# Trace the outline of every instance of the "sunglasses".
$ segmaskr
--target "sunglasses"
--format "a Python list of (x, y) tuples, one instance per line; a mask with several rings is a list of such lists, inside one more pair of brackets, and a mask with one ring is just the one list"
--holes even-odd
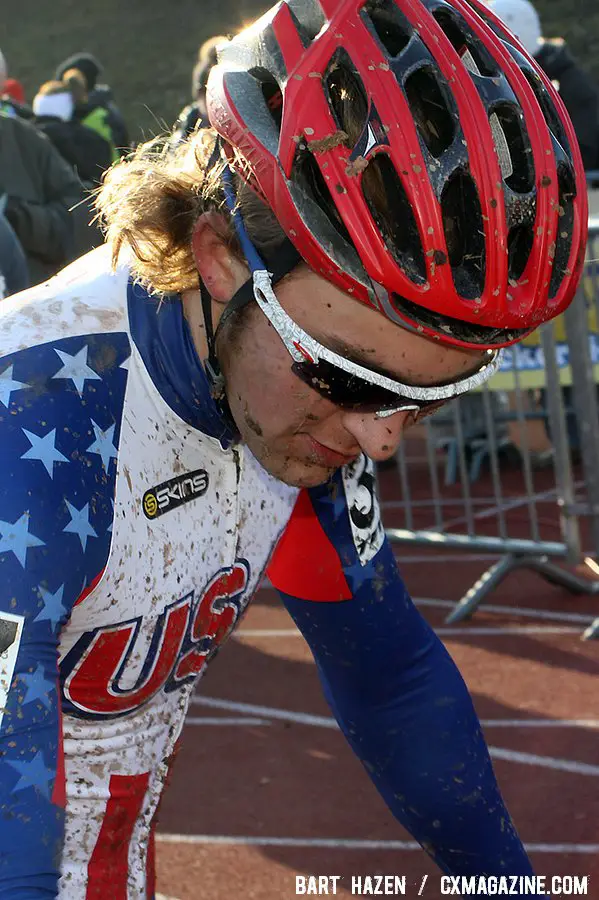
[(483, 384), (497, 371), (500, 361), (500, 352), (487, 350), (487, 357), (476, 371), (459, 380), (428, 386), (409, 385), (395, 380), (360, 365), (334, 352), (314, 339), (290, 318), (278, 301), (273, 289), (270, 274), (263, 269), (253, 271), (253, 287), (255, 300), (279, 336), (293, 360), (292, 371), (304, 383), (342, 409), (376, 414), (376, 418), (386, 418), (402, 411), (412, 411), (415, 419), (431, 414), (450, 400)]

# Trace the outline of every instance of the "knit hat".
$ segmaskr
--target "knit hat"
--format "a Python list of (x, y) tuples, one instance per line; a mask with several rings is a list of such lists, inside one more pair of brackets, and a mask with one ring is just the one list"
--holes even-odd
[(495, 13), (520, 41), (531, 56), (535, 56), (539, 49), (539, 44), (542, 37), (542, 32), (540, 20), (537, 11), (529, 0), (489, 0), (488, 5), (491, 11)]
[(25, 104), (25, 92), (22, 83), (14, 78), (10, 77), (5, 79), (3, 87), (3, 93), (19, 104)]
[(68, 70), (74, 68), (80, 70), (86, 79), (88, 91), (92, 91), (95, 87), (99, 77), (103, 71), (102, 67), (96, 58), (91, 53), (81, 52), (72, 55), (63, 61), (57, 68), (55, 74), (55, 78), (60, 81)]

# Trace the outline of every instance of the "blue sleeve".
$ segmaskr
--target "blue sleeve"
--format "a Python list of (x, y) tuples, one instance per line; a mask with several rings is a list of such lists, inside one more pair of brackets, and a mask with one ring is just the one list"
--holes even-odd
[(80, 594), (102, 570), (108, 556), (120, 418), (107, 422), (108, 411), (121, 409), (127, 372), (119, 367), (129, 350), (125, 335), (71, 338), (21, 351), (0, 360), (0, 899), (33, 900), (57, 896), (64, 828), (65, 787), (58, 659), (58, 648), (62, 628)]
[(300, 498), (294, 518), (277, 551), (272, 568), (275, 587), (282, 588), (283, 601), (313, 651), (326, 698), (344, 734), (393, 814), (447, 874), (531, 874), (531, 867), (500, 794), (485, 741), (466, 686), (448, 652), (411, 601), (381, 527), (370, 465), (362, 461), (352, 478), (338, 472), (329, 484)]

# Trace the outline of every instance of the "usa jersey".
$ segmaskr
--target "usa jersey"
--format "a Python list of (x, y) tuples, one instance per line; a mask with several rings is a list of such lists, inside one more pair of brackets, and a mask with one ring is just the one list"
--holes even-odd
[[(501, 801), (474, 711), (453, 663), (410, 601), (385, 538), (375, 498), (372, 465), (363, 457), (316, 490), (299, 492), (270, 477), (229, 429), (216, 408), (177, 297), (156, 300), (129, 279), (125, 265), (111, 273), (107, 251), (101, 248), (76, 262), (55, 279), (0, 304), (0, 876), (0, 897), (135, 900), (154, 897), (153, 837), (156, 813), (191, 695), (207, 664), (238, 624), (278, 544), (268, 573), (313, 650), (325, 693), (345, 735), (394, 813), (448, 872), (510, 864), (509, 873), (529, 872), (528, 863)], [(448, 773), (443, 805), (454, 802), (454, 813), (440, 820), (427, 783), (415, 772), (419, 765), (435, 780)], [(466, 758), (472, 767), (456, 785), (455, 771)]]
[[(270, 478), (242, 448), (221, 445), (222, 435), (204, 433), (170, 407), (153, 383), (133, 337), (130, 322), (139, 320), (140, 342), (146, 313), (157, 322), (170, 313), (128, 283), (125, 269), (109, 275), (102, 250), (0, 310), (0, 428), (1, 432), (0, 555), (3, 648), (2, 695), (3, 778), (13, 819), (9, 841), (18, 852), (32, 793), (36, 792), (37, 840), (63, 859), (60, 897), (117, 896), (114, 886), (123, 883), (131, 896), (144, 897), (152, 822), (194, 682), (239, 619), (262, 574), (273, 547), (290, 514), (297, 493)], [(192, 397), (187, 419), (203, 418)], [(62, 809), (67, 809), (63, 828), (55, 828)], [(143, 352), (153, 353), (149, 337)]]

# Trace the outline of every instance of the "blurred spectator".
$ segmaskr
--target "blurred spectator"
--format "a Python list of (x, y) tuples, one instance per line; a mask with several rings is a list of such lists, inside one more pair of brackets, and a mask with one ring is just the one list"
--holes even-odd
[(20, 241), (26, 254), (32, 284), (38, 283), (53, 274), (74, 256), (74, 242), (73, 218), (69, 210), (82, 199), (82, 187), (72, 168), (65, 162), (49, 140), (30, 123), (19, 118), (0, 115), (0, 195), (6, 194), (5, 215)]
[(225, 36), (219, 35), (211, 38), (202, 44), (198, 52), (198, 59), (193, 70), (191, 91), (193, 100), (181, 112), (174, 126), (171, 142), (175, 145), (186, 139), (196, 128), (209, 127), (206, 104), (206, 87), (210, 71), (217, 61), (217, 47), (228, 40)]
[(84, 185), (90, 187), (99, 183), (103, 172), (112, 164), (112, 145), (95, 131), (73, 118), (76, 105), (76, 99), (72, 82), (49, 81), (42, 85), (33, 101), (34, 123), (52, 142), (62, 156), (76, 171)]
[(21, 245), (14, 231), (2, 213), (0, 211), (0, 299), (25, 289), (29, 286), (29, 279), (25, 254)]
[(110, 141), (115, 149), (113, 155), (115, 159), (120, 155), (125, 155), (129, 148), (129, 139), (127, 129), (122, 114), (113, 99), (111, 88), (105, 84), (98, 84), (98, 79), (102, 73), (102, 66), (91, 53), (81, 52), (68, 57), (56, 68), (55, 79), (61, 81), (66, 79), (73, 69), (78, 71), (83, 76), (86, 94), (85, 102), (77, 106), (76, 117), (83, 124), (91, 128)]
[[(71, 210), (74, 232), (74, 244), (73, 255), (77, 257), (100, 245), (104, 239), (96, 220), (93, 199), (90, 189), (96, 186), (102, 174), (112, 163), (117, 156), (112, 142), (74, 117), (69, 121), (62, 121), (61, 117), (68, 113), (74, 116), (78, 107), (87, 101), (87, 88), (85, 78), (79, 70), (71, 69), (65, 75), (65, 82), (49, 82), (41, 88), (34, 101), (39, 116), (35, 123), (53, 142), (65, 160), (74, 167), (82, 181), (85, 189), (82, 201)], [(48, 117), (52, 111), (59, 116)]]
[(9, 98), (20, 105), (25, 105), (25, 92), (22, 84), (16, 79), (7, 77), (4, 82), (3, 89), (3, 96)]
[(578, 139), (585, 168), (591, 170), (599, 168), (599, 89), (589, 74), (583, 69), (572, 55), (562, 38), (543, 39), (540, 20), (535, 8), (529, 0), (489, 0), (488, 6), (519, 39), (529, 53), (534, 57), (545, 73), (556, 85), (570, 116)]
[(25, 102), (25, 97), (23, 87), (17, 79), (8, 77), (8, 73), (6, 59), (0, 50), (0, 113), (9, 116), (19, 116), (23, 118), (31, 118), (33, 114), (31, 109)]

